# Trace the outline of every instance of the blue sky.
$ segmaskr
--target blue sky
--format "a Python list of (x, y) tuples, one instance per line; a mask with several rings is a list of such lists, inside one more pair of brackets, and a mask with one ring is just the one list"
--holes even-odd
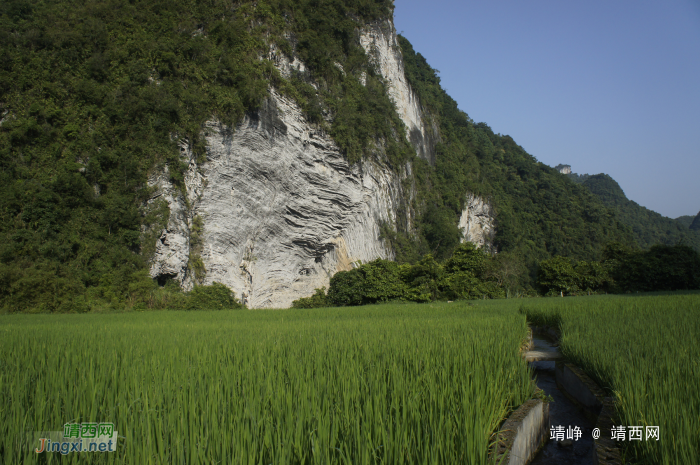
[(440, 74), (443, 87), (475, 122), (485, 121), (496, 133), (507, 134), (538, 160), (549, 165), (570, 164), (574, 172), (594, 174), (604, 172), (615, 178), (631, 200), (669, 217), (697, 214), (700, 209), (700, 0), (613, 0), (561, 1), (525, 0), (441, 1), (395, 0), (395, 26)]

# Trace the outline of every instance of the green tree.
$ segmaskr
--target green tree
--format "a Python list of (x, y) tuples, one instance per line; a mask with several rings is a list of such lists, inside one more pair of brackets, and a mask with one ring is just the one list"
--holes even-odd
[(537, 283), (543, 295), (557, 295), (562, 294), (569, 295), (577, 293), (580, 289), (581, 278), (575, 269), (571, 259), (560, 256), (555, 257), (541, 262), (537, 273)]
[(697, 216), (694, 219), (690, 226), (690, 229), (696, 231), (700, 231), (700, 211)]
[(470, 242), (464, 242), (457, 247), (445, 265), (445, 269), (448, 273), (467, 272), (471, 273), (477, 278), (481, 278), (485, 273), (487, 268), (488, 256), (483, 248), (479, 248), (474, 244)]
[(522, 275), (527, 271), (520, 257), (513, 253), (505, 252), (500, 252), (493, 257), (488, 263), (485, 276), (495, 281), (498, 286), (503, 288), (508, 298), (515, 293), (522, 279)]
[(645, 251), (629, 251), (615, 255), (609, 254), (605, 264), (610, 269), (610, 273), (614, 280), (616, 292), (637, 291), (668, 291), (696, 289), (700, 288), (700, 254), (690, 247), (682, 245), (671, 246), (661, 245), (656, 245)]
[(441, 297), (441, 293), (440, 289), (444, 273), (443, 267), (434, 259), (432, 255), (428, 254), (415, 265), (405, 265), (401, 267), (400, 278), (408, 285), (407, 299), (416, 302), (425, 302), (437, 300)]

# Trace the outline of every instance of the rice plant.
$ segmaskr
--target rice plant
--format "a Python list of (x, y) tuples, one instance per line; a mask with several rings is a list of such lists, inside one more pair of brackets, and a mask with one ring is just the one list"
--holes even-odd
[[(529, 371), (517, 352), (527, 331), (525, 318), (513, 310), (456, 303), (421, 305), (386, 305), (357, 308), (273, 311), (163, 312), (98, 315), (10, 315), (0, 317), (0, 463), (22, 463), (255, 464), (415, 464), (486, 463), (492, 436), (508, 413), (534, 394)], [(32, 431), (62, 431), (64, 423), (113, 422), (120, 437), (114, 453), (35, 453)]]

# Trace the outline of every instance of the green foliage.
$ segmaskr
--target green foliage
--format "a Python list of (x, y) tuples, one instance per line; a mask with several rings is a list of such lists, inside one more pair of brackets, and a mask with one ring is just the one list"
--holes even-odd
[(574, 268), (575, 273), (580, 277), (579, 286), (581, 290), (588, 293), (591, 292), (600, 292), (610, 290), (612, 289), (613, 280), (610, 275), (609, 270), (609, 266), (595, 261), (579, 261)]
[(188, 263), (188, 267), (194, 276), (194, 280), (197, 284), (201, 284), (204, 280), (206, 275), (206, 267), (201, 257), (201, 253), (203, 245), (203, 221), (200, 216), (196, 216), (191, 220), (190, 235), (190, 251)]
[(452, 256), (446, 263), (446, 270), (448, 273), (467, 272), (478, 278), (482, 278), (486, 270), (487, 262), (489, 258), (483, 248), (477, 248), (476, 245), (470, 242), (464, 242), (456, 248)]
[(432, 255), (428, 254), (415, 265), (402, 265), (399, 277), (407, 286), (406, 300), (417, 302), (425, 302), (434, 301), (440, 298), (442, 294), (440, 289), (443, 285), (444, 275), (444, 267), (435, 260)]
[(505, 297), (504, 290), (494, 282), (490, 281), (482, 281), (468, 271), (459, 271), (446, 276), (442, 287), (444, 298), (457, 300), (458, 299), (472, 299), (501, 298)]
[[(395, 260), (399, 263), (415, 263), (420, 260), (424, 254), (429, 253), (426, 242), (421, 235), (417, 236), (406, 231), (396, 231), (386, 222), (380, 223), (380, 234), (379, 239), (385, 240), (395, 253)], [(406, 214), (403, 210), (399, 215)]]
[(164, 199), (160, 198), (146, 205), (143, 210), (144, 214), (142, 231), (140, 239), (141, 248), (140, 251), (142, 256), (146, 262), (150, 262), (154, 255), (156, 250), (156, 242), (161, 237), (163, 230), (167, 227), (167, 223), (170, 216), (170, 209), (168, 203)]
[(612, 283), (608, 270), (610, 268), (598, 262), (576, 261), (560, 256), (540, 262), (538, 270), (537, 283), (541, 293), (545, 295), (578, 295), (609, 290)]
[(700, 211), (696, 217), (695, 217), (693, 221), (689, 227), (692, 230), (696, 231), (700, 231)]
[[(665, 217), (628, 199), (616, 181), (606, 174), (590, 175), (583, 184), (607, 206), (614, 210), (620, 221), (631, 229), (637, 244), (644, 249), (657, 244), (671, 245), (684, 244), (700, 252), (700, 231), (694, 230), (692, 224), (689, 228), (677, 220)], [(698, 228), (700, 228), (700, 221), (698, 221)]]
[(502, 287), (508, 297), (516, 295), (525, 290), (520, 288), (519, 284), (522, 280), (522, 277), (526, 270), (520, 257), (512, 253), (506, 252), (500, 252), (487, 263), (486, 276), (495, 281), (498, 287)]
[(151, 303), (152, 296), (157, 287), (155, 282), (150, 276), (147, 270), (140, 270), (133, 273), (130, 280), (128, 287), (130, 302), (132, 305), (137, 304), (139, 309), (145, 308), (145, 302)]
[(312, 296), (298, 299), (292, 302), (292, 308), (304, 308), (308, 309), (313, 308), (320, 308), (329, 307), (330, 304), (327, 298), (325, 288), (320, 288), (315, 290), (315, 292)]
[(689, 228), (693, 223), (693, 219), (694, 221), (695, 217), (691, 215), (684, 215), (677, 218), (676, 217), (676, 221), (683, 225), (684, 227)]
[(682, 226), (686, 228), (690, 228), (695, 218), (694, 216), (690, 215), (683, 215), (683, 216), (676, 218), (675, 217), (675, 221), (679, 222)]
[[(589, 174), (581, 174), (575, 173), (571, 173), (564, 175), (569, 178), (569, 179), (578, 184), (582, 184), (591, 177)], [(555, 169), (557, 169), (556, 166)]]
[(572, 260), (561, 256), (557, 256), (547, 260), (542, 261), (539, 266), (537, 280), (538, 285), (542, 293), (546, 295), (555, 295), (566, 292), (567, 296), (580, 290), (580, 276), (576, 272)]
[(342, 271), (335, 274), (331, 279), (327, 298), (329, 302), (336, 306), (359, 305), (397, 300), (404, 300), (407, 290), (406, 286), (400, 278), (400, 266), (395, 262), (378, 259), (348, 271)]
[(645, 251), (630, 250), (618, 247), (610, 251), (606, 251), (606, 256), (610, 257), (609, 261), (605, 262), (615, 283), (615, 290), (619, 292), (627, 292), (666, 291), (700, 289), (700, 253), (687, 246), (679, 245), (674, 246), (656, 245)]
[(422, 218), (423, 224), (423, 234), (430, 247), (437, 258), (442, 259), (449, 257), (452, 252), (459, 243), (462, 235), (457, 226), (458, 218), (456, 212), (445, 206), (441, 206), (429, 205)]
[(431, 254), (426, 255), (414, 265), (397, 263), (384, 260), (376, 260), (348, 271), (339, 272), (331, 278), (328, 294), (328, 302), (336, 306), (357, 305), (380, 302), (397, 301), (428, 302), (439, 300), (450, 300), (496, 298), (506, 297), (503, 283), (486, 274), (487, 268), (500, 269), (500, 264), (491, 264), (495, 259), (487, 255), (482, 249), (478, 249), (471, 243), (463, 243), (456, 248), (454, 254), (444, 265), (435, 260)]

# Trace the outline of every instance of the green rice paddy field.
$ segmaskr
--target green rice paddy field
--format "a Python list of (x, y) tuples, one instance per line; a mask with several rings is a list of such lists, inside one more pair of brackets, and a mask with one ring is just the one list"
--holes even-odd
[(683, 295), (629, 297), (609, 296), (569, 299), (540, 299), (523, 302), (521, 310), (535, 323), (560, 326), (562, 335), (560, 347), (563, 356), (582, 368), (610, 394), (616, 398), (618, 414), (617, 425), (632, 426), (659, 426), (660, 441), (648, 440), (620, 443), (624, 448), (626, 462), (645, 464), (700, 464), (700, 293)]
[[(527, 335), (527, 318), (562, 326), (562, 351), (618, 397), (622, 425), (659, 425), (662, 440), (638, 443), (626, 454), (637, 463), (693, 463), (700, 448), (700, 345), (700, 294), (666, 296), (620, 297), (609, 296), (394, 305), (309, 310), (160, 312), (74, 315), (0, 315), (0, 463), (210, 463), (233, 464), (352, 463), (418, 464), (487, 463), (490, 444), (506, 415), (535, 394), (530, 372), (518, 353)], [(34, 431), (63, 431), (64, 423), (113, 422), (120, 437), (115, 453), (35, 453)]]

